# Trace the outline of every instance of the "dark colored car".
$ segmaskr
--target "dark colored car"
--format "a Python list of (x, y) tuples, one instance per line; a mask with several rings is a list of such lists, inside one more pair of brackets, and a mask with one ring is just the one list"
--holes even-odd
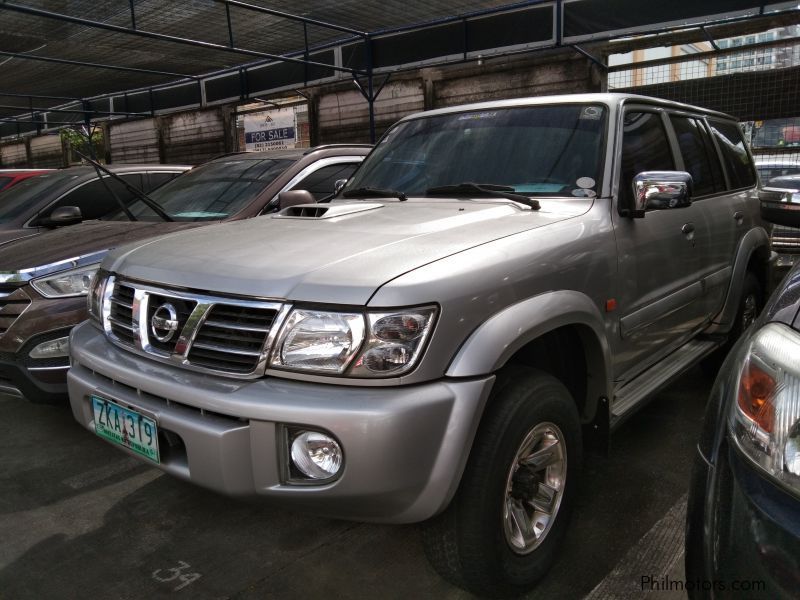
[[(134, 195), (119, 181), (104, 174), (101, 181), (94, 168), (82, 166), (50, 171), (24, 180), (0, 195), (0, 244), (41, 233), (57, 226), (72, 224), (89, 219), (97, 219), (116, 209), (119, 205), (117, 199), (128, 203)], [(153, 190), (188, 170), (190, 166), (176, 165), (122, 165), (106, 167), (134, 187), (146, 192)], [(80, 211), (80, 217), (73, 211), (69, 219), (59, 219), (56, 210), (76, 206)]]
[(797, 599), (800, 595), (800, 265), (796, 265), (773, 294), (763, 313), (728, 355), (713, 388), (694, 465), (688, 503), (686, 546), (686, 579), (689, 598)]
[(278, 209), (278, 193), (299, 188), (307, 190), (317, 200), (332, 194), (336, 180), (348, 178), (371, 148), (364, 145), (333, 145), (313, 149), (281, 152), (243, 153), (221, 157), (198, 167), (151, 193), (150, 197), (166, 215), (166, 220), (139, 198), (131, 200), (126, 207), (106, 215), (102, 220), (89, 221), (0, 246), (0, 389), (8, 393), (21, 394), (31, 401), (56, 401), (66, 398), (67, 345), (70, 328), (87, 318), (85, 297), (91, 280), (105, 254), (111, 249), (129, 242), (216, 222), (252, 217)]
[(51, 169), (0, 169), (0, 192), (1, 192), (9, 188), (26, 179), (51, 171)]

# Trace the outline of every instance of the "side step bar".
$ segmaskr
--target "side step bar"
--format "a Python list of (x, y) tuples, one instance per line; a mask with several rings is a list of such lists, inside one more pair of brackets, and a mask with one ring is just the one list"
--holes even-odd
[(625, 385), (616, 392), (611, 410), (611, 428), (617, 426), (639, 406), (643, 400), (651, 396), (657, 391), (670, 383), (680, 375), (688, 368), (698, 362), (718, 347), (718, 342), (707, 340), (699, 340), (695, 339), (687, 343), (634, 379)]

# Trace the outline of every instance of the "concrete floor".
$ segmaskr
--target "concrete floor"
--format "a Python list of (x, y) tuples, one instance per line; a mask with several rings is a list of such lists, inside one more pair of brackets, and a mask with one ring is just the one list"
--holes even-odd
[[(183, 483), (126, 456), (76, 424), (67, 407), (31, 405), (17, 398), (0, 397), (0, 596), (4, 600), (31, 598), (131, 598), (185, 596), (196, 598), (367, 598), (466, 598), (470, 595), (443, 582), (425, 561), (417, 527), (380, 526), (329, 520), (278, 510), (262, 504), (231, 500)], [(663, 392), (614, 435), (610, 457), (587, 456), (572, 526), (559, 561), (530, 598), (639, 598), (645, 595), (640, 582), (642, 576), (681, 578), (683, 511), (693, 452), (711, 382), (697, 369)], [(656, 595), (661, 600), (672, 600), (686, 596), (666, 592)]]

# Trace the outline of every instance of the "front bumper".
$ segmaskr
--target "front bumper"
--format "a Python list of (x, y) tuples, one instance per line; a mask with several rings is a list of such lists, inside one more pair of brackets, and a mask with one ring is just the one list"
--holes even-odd
[[(268, 378), (246, 382), (196, 373), (151, 361), (114, 346), (89, 322), (74, 328), (71, 343), (73, 365), (68, 374), (69, 393), (74, 417), (89, 430), (95, 429), (90, 397), (93, 393), (153, 416), (170, 443), (162, 452), (161, 469), (180, 478), (228, 495), (254, 495), (326, 516), (378, 522), (405, 523), (423, 521), (445, 508), (456, 490), (494, 377), (465, 380), (442, 380), (421, 385), (398, 387), (362, 387), (329, 385)], [(324, 485), (287, 483), (284, 426), (300, 426), (332, 432), (344, 451), (344, 466), (339, 479)]]
[(43, 298), (29, 285), (19, 289), (15, 296), (27, 298), (29, 302), (19, 315), (12, 318), (0, 337), (0, 391), (19, 394), (29, 401), (50, 403), (65, 402), (67, 398), (66, 376), (69, 359), (63, 357), (40, 359), (31, 359), (29, 353), (37, 344), (68, 335), (70, 329), (87, 318), (85, 297), (59, 298), (53, 299)]
[(708, 589), (691, 592), (690, 598), (722, 598), (739, 593), (743, 598), (794, 599), (800, 586), (800, 501), (766, 479), (735, 449), (724, 446), (717, 463), (713, 467), (700, 455), (695, 464), (687, 516), (686, 565), (687, 581), (705, 583)]

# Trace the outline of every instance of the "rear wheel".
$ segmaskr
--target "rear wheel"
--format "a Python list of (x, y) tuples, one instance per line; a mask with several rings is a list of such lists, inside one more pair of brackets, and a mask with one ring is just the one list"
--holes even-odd
[(536, 369), (512, 368), (501, 373), (479, 430), (457, 494), (445, 512), (424, 525), (423, 538), (427, 556), (439, 573), (451, 582), (479, 595), (514, 595), (523, 592), (544, 575), (552, 563), (565, 533), (581, 459), (581, 430), (576, 406), (567, 389), (555, 378)]

